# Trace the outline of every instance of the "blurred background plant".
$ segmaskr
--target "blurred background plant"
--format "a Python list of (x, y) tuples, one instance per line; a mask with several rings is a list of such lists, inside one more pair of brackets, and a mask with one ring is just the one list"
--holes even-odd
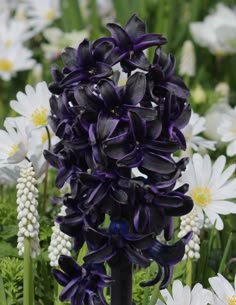
[[(236, 62), (236, 0), (192, 0), (186, 1), (178, 0), (42, 0), (0, 0), (0, 128), (6, 127), (5, 119), (10, 116), (15, 118), (18, 114), (10, 106), (10, 101), (15, 100), (20, 103), (27, 84), (37, 89), (37, 84), (44, 81), (48, 84), (52, 81), (50, 69), (52, 65), (62, 66), (60, 55), (66, 46), (75, 47), (85, 38), (94, 39), (106, 34), (105, 23), (115, 21), (124, 24), (135, 11), (147, 23), (148, 31), (163, 34), (168, 40), (165, 51), (173, 53), (177, 59), (176, 65), (178, 71), (190, 88), (191, 93), (190, 100), (193, 111), (191, 122), (185, 131), (188, 147), (186, 153), (191, 159), (194, 152), (209, 156), (213, 163), (221, 155), (227, 156), (225, 167), (235, 164), (236, 146)], [(232, 282), (236, 270), (233, 257), (236, 257), (236, 240), (235, 215), (223, 216), (224, 229), (220, 231), (206, 216), (202, 225), (196, 224), (196, 216), (175, 222), (176, 233), (180, 228), (186, 231), (196, 228), (198, 236), (186, 251), (186, 259), (175, 268), (174, 279), (180, 279), (185, 284), (193, 285), (199, 282), (205, 287), (209, 287), (208, 278), (222, 272)], [(31, 161), (38, 169), (39, 187), (40, 241), (41, 254), (36, 261), (34, 272), (36, 276), (35, 305), (58, 305), (58, 290), (54, 286), (49, 264), (48, 251), (55, 216), (60, 209), (60, 205), (52, 203), (50, 198), (58, 196), (59, 192), (54, 185), (55, 171), (48, 168), (42, 157), (43, 149), (48, 147), (49, 139), (44, 128), (47, 124), (41, 128), (27, 134), (26, 155), (34, 156)], [(8, 143), (1, 137), (3, 133), (1, 129), (0, 173), (0, 296), (7, 301), (2, 305), (15, 305), (22, 304), (22, 261), (18, 256), (16, 248), (17, 242), (17, 221), (15, 184), (19, 174), (19, 162), (9, 163), (2, 154)], [(138, 282), (155, 271), (152, 265), (146, 272), (136, 270), (134, 281), (134, 298), (137, 305), (156, 304), (157, 298), (161, 297), (157, 289), (140, 289)], [(225, 181), (231, 178), (233, 195), (236, 188), (234, 179), (235, 174), (233, 170), (230, 176)], [(44, 91), (44, 107), (49, 108), (49, 93)], [(8, 119), (18, 133), (18, 125)], [(26, 96), (34, 103), (32, 92)], [(235, 196), (231, 195), (230, 201), (235, 202)], [(147, 55), (152, 58), (154, 49)], [(236, 213), (230, 210), (222, 214)], [(51, 133), (52, 141), (57, 142)], [(199, 253), (195, 256), (189, 253)], [(41, 142), (36, 140), (42, 138)], [(109, 288), (107, 294), (109, 299)]]

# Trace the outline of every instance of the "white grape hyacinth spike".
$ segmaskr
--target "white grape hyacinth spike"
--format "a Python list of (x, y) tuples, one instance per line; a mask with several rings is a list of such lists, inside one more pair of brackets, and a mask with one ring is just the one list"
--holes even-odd
[(31, 253), (32, 259), (39, 255), (40, 251), (39, 240), (39, 217), (37, 209), (38, 205), (38, 196), (37, 181), (35, 178), (35, 172), (32, 163), (28, 163), (28, 165), (20, 170), (20, 177), (18, 178), (16, 187), (17, 189), (17, 214), (18, 226), (19, 228), (18, 233), (17, 246), (19, 255), (23, 257), (24, 251), (24, 241), (26, 237), (30, 240), (31, 248)]
[(179, 234), (178, 232), (178, 237), (181, 238), (189, 232), (192, 231), (193, 234), (191, 239), (185, 247), (185, 254), (183, 259), (187, 259), (189, 257), (190, 259), (194, 259), (198, 260), (200, 257), (200, 237), (199, 239), (200, 231), (200, 227), (201, 227), (199, 218), (197, 213), (195, 209), (193, 209), (190, 213), (181, 217), (180, 230)]
[[(48, 250), (48, 255), (50, 262), (50, 266), (54, 267), (58, 267), (58, 260), (60, 256), (61, 255), (65, 255), (69, 256), (71, 255), (72, 245), (72, 238), (61, 231), (60, 228), (59, 224), (55, 222), (53, 227), (52, 228), (52, 232), (51, 241)], [(66, 207), (62, 206), (58, 216), (65, 216), (65, 208)]]

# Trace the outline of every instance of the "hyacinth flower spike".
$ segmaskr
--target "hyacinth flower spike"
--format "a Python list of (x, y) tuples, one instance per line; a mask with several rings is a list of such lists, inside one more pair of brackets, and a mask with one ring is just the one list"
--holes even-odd
[[(176, 189), (176, 182), (186, 167), (187, 162), (186, 158), (176, 161), (172, 154), (187, 147), (182, 130), (189, 122), (191, 112), (187, 99), (189, 92), (183, 81), (175, 75), (175, 58), (171, 55), (165, 55), (161, 47), (167, 40), (159, 34), (147, 34), (145, 24), (134, 14), (124, 27), (113, 23), (107, 25), (112, 37), (104, 37), (92, 42), (85, 39), (77, 49), (67, 48), (63, 54), (64, 70), (53, 69), (54, 83), (49, 87), (53, 95), (50, 101), (51, 111), (49, 118), (52, 128), (60, 140), (52, 149), (44, 154), (49, 163), (57, 169), (56, 185), (61, 188), (66, 182), (70, 184), (71, 192), (65, 195), (62, 201), (65, 207), (65, 214), (55, 218), (61, 231), (73, 239), (76, 254), (86, 244), (88, 251), (84, 257), (85, 264), (79, 267), (72, 257), (60, 256), (59, 263), (61, 270), (54, 271), (55, 278), (64, 288), (60, 297), (61, 301), (69, 300), (72, 305), (105, 304), (102, 288), (111, 285), (111, 305), (132, 305), (132, 276), (133, 264), (146, 269), (152, 261), (157, 262), (157, 276), (140, 285), (147, 286), (161, 282), (161, 287), (166, 287), (171, 278), (173, 268), (182, 258), (191, 234), (187, 232), (179, 241), (165, 244), (158, 241), (158, 236), (162, 231), (167, 242), (173, 239), (173, 217), (185, 215), (191, 211), (194, 202), (186, 194), (188, 187), (186, 183)], [(120, 87), (115, 80), (113, 67), (118, 62), (127, 76), (127, 82)], [(149, 62), (144, 51), (153, 46), (157, 47), (153, 61)], [(106, 277), (103, 266), (106, 262), (111, 270), (111, 278)], [(137, 169), (146, 176), (134, 176)], [(142, 71), (134, 71), (137, 67)]]

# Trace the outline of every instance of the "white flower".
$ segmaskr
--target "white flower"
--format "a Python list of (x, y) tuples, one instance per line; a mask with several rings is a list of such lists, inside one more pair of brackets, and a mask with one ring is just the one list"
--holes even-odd
[(191, 117), (189, 123), (182, 131), (186, 139), (187, 147), (197, 151), (204, 148), (212, 150), (215, 150), (215, 142), (207, 140), (198, 134), (201, 134), (205, 129), (205, 118), (200, 116), (192, 111)]
[(39, 253), (39, 240), (38, 236), (39, 232), (39, 225), (38, 218), (39, 218), (37, 209), (38, 203), (38, 190), (36, 186), (37, 181), (35, 178), (35, 173), (31, 163), (28, 163), (26, 167), (21, 169), (20, 177), (17, 181), (17, 211), (18, 215), (17, 218), (19, 222), (19, 229), (18, 233), (17, 246), (20, 256), (24, 255), (24, 239), (29, 237), (31, 246), (31, 255), (34, 259)]
[(181, 75), (194, 76), (195, 76), (196, 70), (196, 60), (194, 46), (192, 42), (193, 41), (188, 40), (186, 41), (185, 41), (182, 48), (180, 61), (179, 72)]
[(0, 42), (0, 78), (1, 78), (6, 81), (10, 80), (12, 76), (14, 76), (17, 72), (31, 69), (33, 66), (35, 62), (31, 57), (32, 57), (32, 52), (24, 47), (20, 44), (12, 45), (11, 47), (7, 48), (5, 48)]
[(53, 21), (61, 16), (60, 4), (60, 0), (42, 0), (38, 1), (32, 0), (28, 0), (29, 8), (27, 12), (27, 14), (30, 19), (30, 23), (34, 28), (35, 32), (39, 32), (52, 23)]
[(202, 87), (202, 86), (198, 84), (192, 91), (191, 94), (195, 104), (201, 104), (206, 102), (207, 98), (206, 92), (205, 91)]
[(68, 33), (63, 32), (58, 28), (47, 28), (43, 33), (48, 42), (46, 45), (46, 43), (42, 44), (42, 48), (45, 54), (47, 59), (51, 60), (57, 58), (61, 53), (64, 49), (66, 47), (70, 47), (77, 48), (79, 44), (83, 39), (89, 35), (88, 31), (87, 30), (77, 31), (68, 32)]
[(172, 291), (172, 296), (167, 289), (161, 290), (161, 293), (164, 299), (164, 302), (163, 302), (159, 300), (157, 301), (156, 305), (207, 305), (212, 299), (212, 293), (208, 290), (203, 288), (201, 284), (199, 283), (198, 283), (193, 287), (192, 292), (189, 286), (183, 286), (183, 285), (180, 280), (176, 280), (173, 282)]
[(230, 110), (227, 115), (223, 116), (220, 122), (220, 124), (217, 130), (221, 138), (221, 141), (224, 142), (229, 143), (226, 151), (227, 155), (232, 157), (236, 155), (236, 123), (235, 125), (236, 119), (236, 106), (235, 108)]
[[(72, 245), (72, 238), (69, 236), (60, 231), (60, 227), (58, 223), (55, 222), (53, 228), (52, 227), (53, 234), (52, 232), (51, 241), (48, 250), (48, 256), (50, 261), (50, 265), (53, 266), (58, 266), (58, 260), (61, 254), (62, 255), (71, 255)], [(63, 205), (58, 215), (61, 216), (65, 216), (65, 208)]]
[(225, 104), (229, 103), (229, 99), (230, 89), (229, 84), (225, 82), (221, 82), (217, 84), (215, 88), (215, 91), (218, 95), (219, 93), (218, 103), (227, 103)]
[[(113, 1), (111, 0), (98, 0), (96, 1), (97, 7), (97, 12), (103, 24), (105, 24), (114, 20), (115, 18), (115, 11), (113, 5)], [(87, 0), (79, 0), (78, 2), (80, 9), (81, 12), (84, 19), (88, 19), (90, 12), (89, 1)]]
[(214, 305), (235, 305), (236, 303), (236, 277), (235, 275), (234, 287), (220, 274), (219, 274), (215, 277), (209, 278), (209, 282), (211, 286), (215, 293), (215, 295), (213, 295), (213, 300), (215, 301), (211, 304)]
[[(3, 146), (2, 153), (3, 154), (5, 148), (5, 155), (2, 155), (3, 159), (1, 161), (1, 152), (0, 156), (1, 163), (0, 161), (1, 170), (8, 168), (11, 164), (15, 163), (15, 172), (17, 173), (20, 171), (16, 169), (20, 166), (24, 166), (28, 162), (24, 159), (27, 157), (33, 164), (37, 179), (42, 178), (45, 172), (46, 168), (46, 161), (43, 155), (44, 149), (48, 149), (48, 136), (46, 130), (43, 128), (32, 129), (32, 126), (29, 121), (22, 117), (15, 117), (13, 118), (7, 118), (4, 123), (7, 127), (10, 133), (4, 133), (3, 135), (5, 140), (6, 136), (10, 137), (11, 141), (8, 145), (9, 147), (0, 144), (0, 150)], [(51, 141), (53, 145), (58, 142), (58, 138), (54, 135), (50, 129), (49, 130), (51, 137)], [(7, 157), (7, 151), (14, 155)]]
[(200, 46), (209, 48), (212, 53), (218, 55), (222, 55), (231, 54), (236, 52), (236, 11), (232, 10), (223, 4), (219, 3), (216, 7), (216, 11), (206, 17), (203, 22), (192, 22), (190, 25), (190, 30), (192, 35), (194, 39)]
[(11, 101), (10, 104), (11, 108), (29, 120), (35, 128), (45, 126), (47, 125), (47, 117), (50, 113), (50, 109), (49, 100), (51, 95), (47, 87), (46, 82), (39, 82), (34, 89), (31, 85), (26, 85), (25, 90), (26, 94), (22, 93), (23, 92), (18, 92), (16, 96), (18, 101), (15, 100)]
[(28, 149), (28, 138), (27, 127), (24, 120), (18, 120), (15, 124), (14, 126), (6, 119), (4, 123), (4, 128), (5, 126), (6, 130), (0, 130), (0, 163), (5, 164), (9, 164), (18, 163), (25, 159), (27, 155)]
[(224, 121), (227, 114), (231, 111), (231, 107), (227, 104), (219, 102), (211, 107), (207, 112), (205, 116), (206, 122), (206, 128), (204, 132), (209, 138), (216, 141), (220, 144), (222, 143), (221, 139), (221, 135), (219, 133), (219, 122), (223, 122)]
[(19, 176), (20, 171), (20, 167), (15, 165), (16, 164), (8, 164), (5, 166), (1, 166), (0, 169), (0, 185), (12, 185), (16, 184), (17, 179)]
[(204, 223), (204, 213), (208, 217), (211, 223), (215, 226), (217, 230), (222, 230), (224, 226), (223, 222), (219, 214), (226, 215), (232, 213), (236, 213), (236, 204), (230, 201), (230, 199), (236, 198), (236, 179), (230, 179), (235, 171), (235, 165), (231, 165), (225, 170), (226, 160), (225, 156), (219, 156), (213, 165), (208, 154), (203, 157), (199, 154), (194, 154), (186, 170), (180, 179), (181, 183), (189, 183), (189, 188), (188, 193), (192, 198), (201, 223)]
[(18, 18), (12, 17), (9, 13), (5, 13), (0, 15), (0, 21), (1, 25), (0, 30), (0, 44), (1, 44), (3, 48), (8, 49), (15, 46), (16, 45), (22, 45), (22, 43), (26, 41), (31, 38), (32, 38), (33, 34), (27, 21), (28, 20), (19, 20)]
[(184, 259), (188, 258), (186, 257), (197, 259), (201, 258), (200, 257), (200, 237), (199, 239), (201, 223), (196, 210), (195, 208), (188, 214), (183, 216), (182, 215), (180, 219), (181, 221), (180, 226), (180, 230), (177, 237), (181, 238), (187, 234), (188, 232), (192, 231), (192, 237), (188, 243), (185, 247), (185, 254)]

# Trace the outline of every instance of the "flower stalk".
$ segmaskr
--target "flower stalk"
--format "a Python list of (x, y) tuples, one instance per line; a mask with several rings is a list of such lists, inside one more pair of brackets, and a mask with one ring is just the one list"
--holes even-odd
[(125, 258), (121, 256), (120, 256), (116, 263), (111, 265), (111, 276), (113, 281), (111, 285), (111, 305), (132, 305), (132, 264)]
[(34, 282), (33, 275), (33, 267), (31, 253), (31, 243), (30, 238), (25, 238), (24, 243), (24, 272), (23, 287), (24, 285), (23, 292), (23, 305), (33, 305), (34, 303), (34, 285), (33, 280)]

